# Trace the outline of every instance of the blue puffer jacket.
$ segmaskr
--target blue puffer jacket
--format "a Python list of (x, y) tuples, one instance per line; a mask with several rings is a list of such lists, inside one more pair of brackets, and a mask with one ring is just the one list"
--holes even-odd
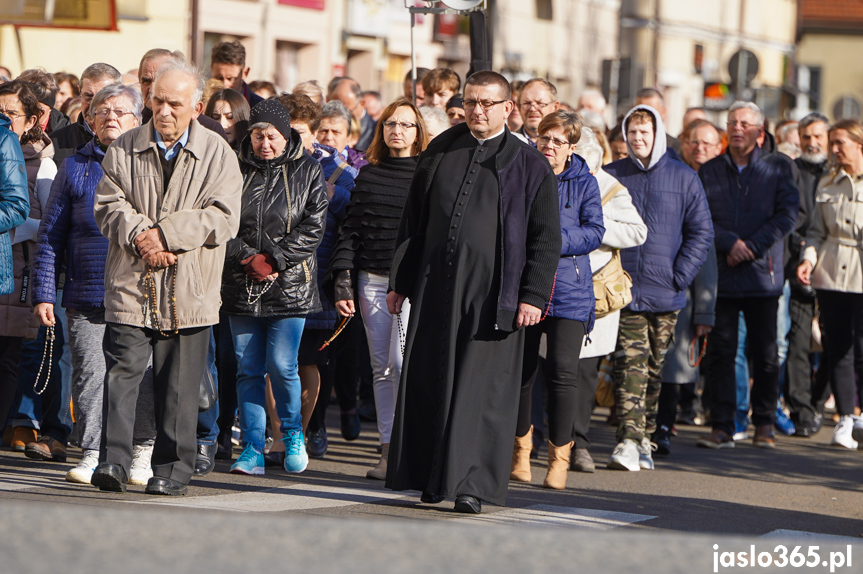
[(103, 174), (101, 166), (104, 154), (95, 144), (94, 139), (79, 148), (62, 163), (53, 183), (45, 214), (42, 218), (39, 230), (35, 262), (32, 275), (33, 285), (33, 303), (51, 303), (56, 305), (56, 275), (66, 256), (66, 279), (63, 295), (62, 306), (68, 308), (103, 308), (105, 264), (108, 250), (108, 241), (97, 228), (93, 212), (96, 187)]
[(649, 229), (644, 245), (621, 250), (622, 265), (633, 279), (632, 301), (627, 309), (638, 312), (670, 312), (683, 308), (686, 301), (686, 290), (705, 261), (714, 234), (707, 201), (700, 181), (696, 173), (687, 166), (666, 154), (666, 141), (664, 127), (658, 112), (649, 106), (641, 105), (632, 109), (624, 120), (624, 124), (635, 110), (643, 109), (652, 114), (656, 121), (655, 141), (648, 167), (644, 167), (629, 148), (630, 156), (605, 166), (605, 171), (616, 178), (629, 190), (634, 205)]
[[(728, 151), (703, 165), (699, 172), (707, 196), (714, 225), (719, 274), (718, 293), (719, 297), (780, 296), (784, 283), (783, 263), (784, 238), (790, 234), (796, 223), (799, 206), (798, 189), (788, 160), (755, 147), (746, 169), (739, 173)], [(742, 239), (755, 256), (754, 261), (746, 261), (734, 267), (728, 266), (726, 257), (737, 239)]]
[(561, 256), (558, 264), (554, 290), (547, 316), (586, 322), (586, 332), (591, 332), (595, 316), (595, 297), (593, 289), (592, 274), (588, 254), (600, 246), (605, 231), (598, 183), (591, 173), (585, 161), (579, 155), (573, 155), (569, 168), (557, 176), (558, 182), (560, 219), (562, 243)]
[[(318, 287), (322, 307), (321, 311), (307, 316), (304, 328), (311, 329), (331, 330), (335, 328), (337, 313), (329, 298), (325, 296), (321, 288), (328, 270), (331, 257), (338, 239), (340, 223), (344, 220), (350, 200), (350, 193), (354, 186), (354, 180), (357, 176), (358, 170), (345, 163), (343, 170), (335, 181), (333, 195), (329, 201), (326, 222), (323, 239), (316, 252), (318, 265), (317, 270)], [(335, 149), (321, 144), (315, 144), (316, 149), (313, 157), (319, 161), (324, 173), (324, 178), (328, 181), (342, 162)], [(324, 156), (320, 150), (328, 151), (330, 156)]]
[(0, 295), (11, 294), (14, 289), (13, 262), (9, 231), (22, 224), (26, 219), (30, 209), (29, 202), (29, 194), (23, 155), (17, 135), (8, 128), (12, 124), (5, 115), (0, 114)]

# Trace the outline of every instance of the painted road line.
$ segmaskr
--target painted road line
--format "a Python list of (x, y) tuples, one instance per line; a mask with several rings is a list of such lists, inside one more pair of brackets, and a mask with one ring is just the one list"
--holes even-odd
[(579, 508), (574, 508), (561, 506), (540, 504), (521, 508), (516, 508), (456, 519), (505, 525), (519, 524), (526, 525), (563, 527), (585, 530), (603, 531), (653, 519), (657, 516)]
[(795, 540), (803, 540), (808, 542), (817, 541), (821, 541), (831, 543), (844, 543), (863, 544), (863, 540), (858, 537), (851, 537), (811, 532), (782, 529), (777, 529), (761, 536), (761, 538), (771, 539), (776, 538)]
[(249, 492), (218, 495), (160, 499), (141, 501), (125, 501), (131, 504), (157, 505), (239, 512), (277, 512), (335, 508), (389, 500), (408, 499), (404, 494), (380, 490), (371, 490), (307, 484), (298, 484), (284, 487)]
[(24, 472), (0, 472), (0, 491), (15, 491), (38, 488), (55, 488), (66, 485), (73, 486), (65, 481), (66, 470), (58, 471), (46, 471), (41, 469)]

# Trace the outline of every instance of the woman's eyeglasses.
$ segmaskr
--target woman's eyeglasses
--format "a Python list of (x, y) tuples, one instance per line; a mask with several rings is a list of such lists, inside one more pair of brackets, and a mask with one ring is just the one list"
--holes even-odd
[(405, 131), (417, 127), (416, 123), (401, 122), (395, 121), (384, 121), (384, 127), (391, 130), (395, 129), (397, 127)]

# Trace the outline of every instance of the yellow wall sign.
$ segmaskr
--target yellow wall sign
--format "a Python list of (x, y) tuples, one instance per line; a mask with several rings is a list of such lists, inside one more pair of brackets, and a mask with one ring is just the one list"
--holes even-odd
[(18, 26), (50, 27), (117, 31), (115, 0), (0, 0), (0, 24), (12, 24)]

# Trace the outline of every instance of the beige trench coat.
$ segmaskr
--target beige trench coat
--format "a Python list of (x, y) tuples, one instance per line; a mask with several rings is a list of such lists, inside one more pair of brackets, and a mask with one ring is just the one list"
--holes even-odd
[(171, 268), (154, 271), (160, 328), (167, 331), (173, 328), (171, 304), (172, 292), (176, 300), (177, 329), (214, 325), (219, 322), (220, 290), (226, 243), (238, 232), (242, 180), (237, 158), (225, 140), (195, 121), (191, 122), (188, 142), (179, 153), (167, 191), (163, 196), (162, 170), (152, 121), (120, 136), (108, 149), (102, 164), (104, 175), (97, 187), (94, 214), (99, 229), (110, 241), (105, 270), (105, 299), (106, 321), (135, 326), (153, 328), (149, 297), (145, 297), (148, 265), (138, 254), (134, 241), (139, 234), (153, 227), (160, 229), (168, 250), (178, 256), (176, 278)]
[(863, 180), (851, 177), (840, 168), (837, 172), (825, 175), (820, 181), (816, 192), (814, 221), (806, 237), (806, 246), (801, 256), (801, 260), (810, 261), (814, 267), (811, 277), (812, 285), (816, 289), (855, 293), (863, 293), (863, 230)]

